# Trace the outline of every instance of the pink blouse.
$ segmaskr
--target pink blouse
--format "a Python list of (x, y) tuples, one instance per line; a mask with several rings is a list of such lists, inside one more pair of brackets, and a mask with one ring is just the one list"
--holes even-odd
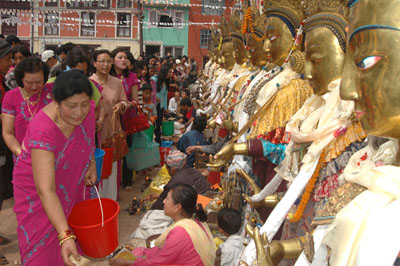
[(44, 107), (52, 101), (51, 89), (45, 86), (42, 90), (40, 94), (32, 95), (29, 99), (29, 101), (25, 100), (21, 93), (20, 88), (18, 87), (12, 90), (8, 91), (5, 95), (2, 105), (2, 113), (11, 115), (15, 116), (14, 127), (16, 140), (21, 144), (25, 136), (26, 130), (29, 123), (32, 118)]
[(199, 255), (195, 249), (194, 245), (189, 235), (184, 228), (180, 227), (176, 227), (169, 232), (165, 241), (163, 248), (159, 248), (157, 247), (144, 249), (142, 255), (145, 255), (145, 258), (138, 257), (133, 265), (138, 266), (170, 265), (191, 266), (202, 266), (204, 265)]

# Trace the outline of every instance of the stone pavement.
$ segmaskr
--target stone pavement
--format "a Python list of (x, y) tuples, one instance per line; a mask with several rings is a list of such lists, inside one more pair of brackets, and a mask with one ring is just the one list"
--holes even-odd
[[(119, 225), (119, 241), (120, 245), (125, 244), (130, 244), (134, 246), (145, 246), (145, 242), (143, 240), (133, 239), (129, 239), (129, 237), (136, 228), (140, 220), (141, 216), (129, 215), (127, 209), (133, 197), (141, 195), (141, 189), (144, 183), (146, 176), (155, 177), (160, 167), (156, 167), (140, 172), (136, 175), (136, 179), (133, 184), (133, 188), (130, 191), (122, 189), (120, 191), (118, 202), (120, 204)], [(0, 212), (0, 235), (4, 236), (12, 240), (11, 244), (0, 246), (0, 253), (6, 256), (10, 266), (17, 265), (21, 265), (18, 244), (18, 240), (16, 232), (17, 224), (15, 214), (12, 209), (14, 204), (14, 199), (13, 198), (3, 201), (2, 209)], [(107, 259), (98, 259), (93, 261), (88, 265), (105, 266), (109, 265), (109, 264)]]

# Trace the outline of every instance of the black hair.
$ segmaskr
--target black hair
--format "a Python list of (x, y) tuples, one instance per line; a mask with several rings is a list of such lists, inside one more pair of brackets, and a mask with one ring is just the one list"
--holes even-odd
[[(123, 52), (127, 56), (128, 51), (124, 48), (120, 47), (121, 48), (117, 48), (111, 51), (110, 55), (113, 60), (118, 53)], [(122, 74), (124, 77), (128, 77), (130, 73), (130, 71), (127, 66), (122, 72)], [(116, 76), (116, 72), (114, 64), (112, 64), (109, 75)]]
[(217, 217), (218, 227), (220, 228), (228, 234), (231, 235), (236, 233), (239, 232), (241, 225), (241, 215), (237, 210), (229, 208), (223, 208), (218, 212)]
[(141, 86), (141, 89), (144, 93), (144, 91), (148, 90), (152, 91), (152, 88), (150, 84), (146, 83)]
[(192, 107), (192, 103), (190, 99), (186, 98), (185, 98), (181, 100), (180, 103), (181, 106), (185, 106)]
[(5, 38), (5, 42), (6, 40), (11, 46), (13, 43), (20, 44), (21, 44), (21, 40), (15, 35), (11, 34), (13, 35), (9, 35)]
[(0, 39), (5, 39), (5, 36), (2, 34), (0, 34)]
[(99, 49), (101, 50), (97, 50), (93, 51), (93, 53), (92, 57), (93, 61), (97, 61), (97, 57), (102, 54), (108, 54), (111, 58), (111, 55), (109, 51), (110, 50), (103, 49)]
[(91, 84), (87, 77), (83, 73), (82, 71), (73, 69), (72, 70), (61, 73), (57, 78), (55, 82), (52, 90), (54, 101), (58, 103), (72, 96), (77, 94), (86, 93), (90, 98), (93, 92)]
[(186, 97), (190, 98), (190, 91), (187, 89), (182, 89), (182, 93), (183, 92), (188, 96)]
[(176, 183), (178, 184), (173, 185), (170, 190), (172, 194), (172, 199), (175, 204), (181, 204), (183, 210), (188, 217), (192, 217), (194, 213), (196, 218), (202, 222), (205, 222), (207, 219), (207, 214), (205, 213), (201, 204), (197, 204), (198, 193), (191, 185), (180, 183)]
[(195, 118), (193, 124), (193, 129), (199, 131), (199, 132), (203, 132), (207, 125), (207, 120), (206, 118), (202, 116), (199, 116)]
[(160, 92), (162, 88), (164, 81), (168, 90), (169, 87), (169, 78), (167, 78), (168, 73), (171, 67), (169, 64), (163, 64), (157, 76), (157, 82), (156, 86), (157, 88), (157, 92)]
[(21, 53), (24, 57), (28, 57), (32, 55), (28, 48), (23, 45), (18, 45), (14, 47), (13, 47), (12, 51), (12, 55), (13, 59), (16, 53)]
[(23, 88), (23, 83), (22, 79), (24, 78), (25, 73), (37, 73), (42, 71), (44, 80), (44, 84), (47, 82), (49, 73), (49, 69), (47, 65), (39, 58), (34, 56), (29, 56), (21, 61), (17, 66), (15, 69), (14, 73), (16, 82), (18, 86)]
[(90, 64), (90, 62), (88, 54), (82, 48), (78, 47), (75, 47), (68, 52), (65, 60), (67, 65), (71, 68), (77, 67), (78, 63), (86, 63), (88, 68), (89, 68)]
[(133, 55), (130, 51), (126, 51), (127, 58), (130, 62), (133, 67), (133, 69), (131, 71), (135, 72), (136, 70), (136, 61)]
[(64, 44), (61, 46), (63, 48), (63, 52), (66, 54), (71, 50), (76, 47), (76, 44), (72, 43), (73, 42), (69, 42)]

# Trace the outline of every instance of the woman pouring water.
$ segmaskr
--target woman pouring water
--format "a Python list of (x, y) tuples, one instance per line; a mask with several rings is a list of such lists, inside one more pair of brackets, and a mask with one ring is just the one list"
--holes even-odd
[(91, 84), (85, 75), (78, 71), (73, 70), (60, 74), (53, 87), (53, 101), (36, 114), (28, 126), (25, 137), (22, 143), (22, 153), (17, 157), (13, 176), (15, 203), (14, 209), (18, 223), (17, 228), (22, 265), (73, 265), (68, 261), (68, 256), (72, 255), (79, 260), (79, 257), (75, 243), (76, 238), (69, 229), (67, 219), (74, 205), (82, 200), (83, 192), (85, 185), (93, 185), (96, 181), (96, 165), (94, 159), (95, 144), (94, 140), (95, 130), (95, 103), (89, 99), (92, 94)]

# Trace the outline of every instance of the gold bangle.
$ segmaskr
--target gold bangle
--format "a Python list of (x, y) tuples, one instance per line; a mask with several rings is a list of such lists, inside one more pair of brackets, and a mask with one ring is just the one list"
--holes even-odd
[(62, 244), (68, 240), (72, 239), (75, 240), (76, 238), (76, 236), (75, 235), (71, 235), (63, 239), (59, 242), (60, 248), (62, 245)]
[(17, 148), (15, 151), (15, 155), (18, 156), (21, 152), (21, 148)]

